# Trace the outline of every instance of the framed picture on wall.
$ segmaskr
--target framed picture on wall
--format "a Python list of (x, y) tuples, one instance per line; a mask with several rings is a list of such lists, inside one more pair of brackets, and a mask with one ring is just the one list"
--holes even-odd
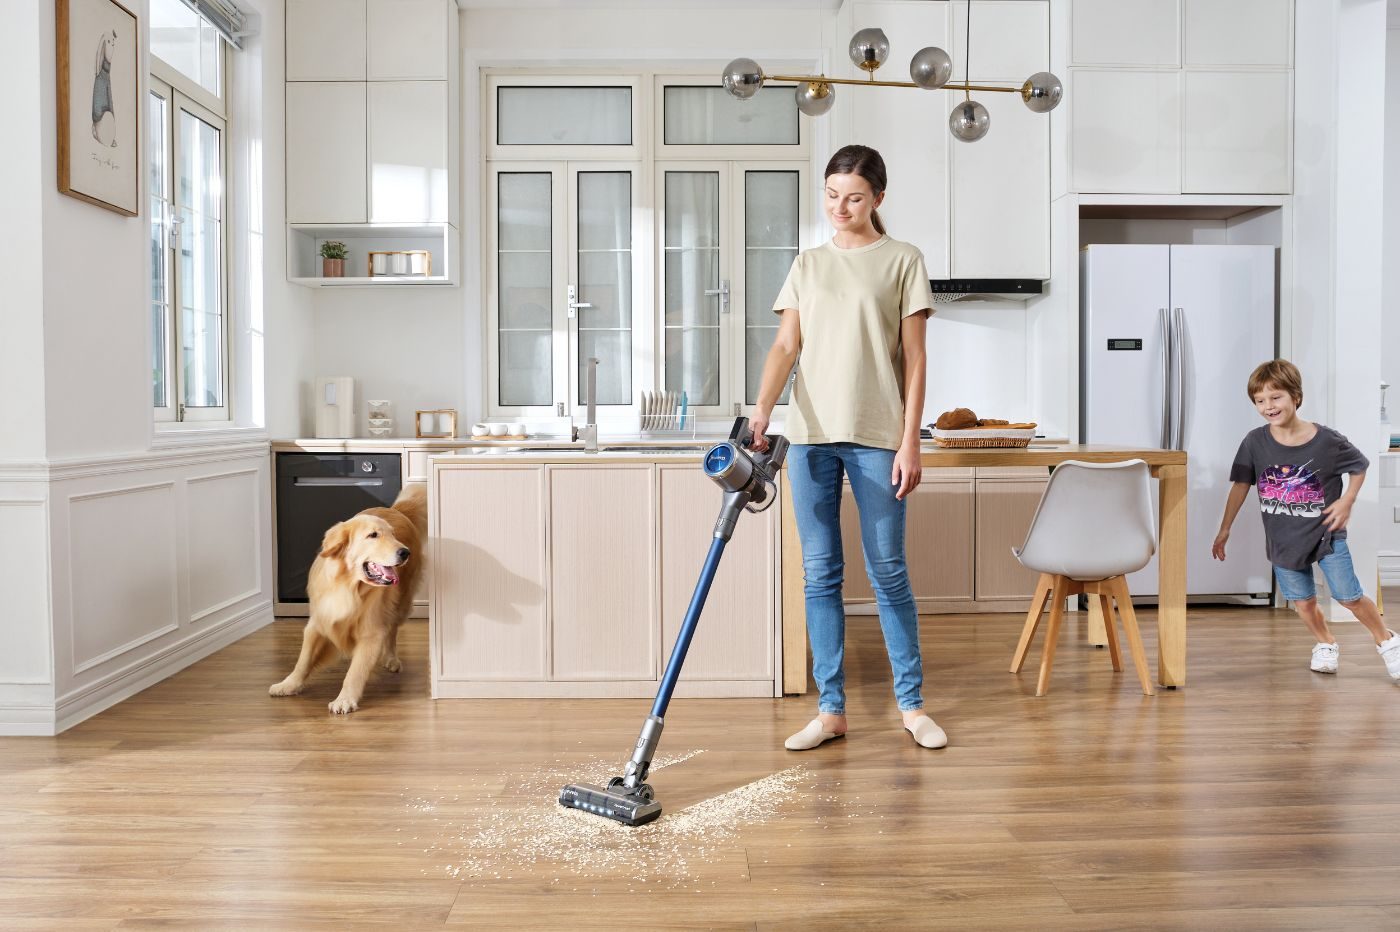
[(137, 16), (115, 0), (56, 0), (56, 43), (58, 187), (61, 192), (130, 217), (139, 214), (139, 83), (140, 51)]

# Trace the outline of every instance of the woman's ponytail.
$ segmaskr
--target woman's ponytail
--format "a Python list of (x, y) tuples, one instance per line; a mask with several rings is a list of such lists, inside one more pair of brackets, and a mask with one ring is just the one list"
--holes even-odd
[(878, 210), (872, 210), (871, 218), (873, 227), (878, 233), (882, 235), (886, 234), (886, 229), (878, 213)]

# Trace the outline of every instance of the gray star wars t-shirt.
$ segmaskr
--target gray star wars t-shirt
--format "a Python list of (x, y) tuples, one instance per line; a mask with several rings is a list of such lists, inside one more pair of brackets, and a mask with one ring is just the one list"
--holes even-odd
[(1339, 432), (1319, 424), (1315, 436), (1303, 445), (1289, 446), (1277, 442), (1266, 425), (1247, 433), (1236, 455), (1230, 474), (1231, 482), (1255, 485), (1262, 513), (1268, 558), (1273, 564), (1288, 569), (1305, 570), (1332, 551), (1332, 540), (1346, 538), (1345, 528), (1331, 533), (1324, 528), (1323, 510), (1342, 495), (1342, 475), (1363, 473), (1370, 465), (1366, 457)]

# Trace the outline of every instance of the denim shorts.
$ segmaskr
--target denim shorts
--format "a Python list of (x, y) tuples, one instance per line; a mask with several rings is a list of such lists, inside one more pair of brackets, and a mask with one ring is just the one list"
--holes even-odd
[[(1317, 564), (1322, 570), (1333, 599), (1342, 602), (1356, 601), (1364, 596), (1364, 592), (1354, 570), (1346, 539), (1334, 539), (1332, 553), (1322, 558)], [(1283, 596), (1290, 601), (1305, 601), (1316, 597), (1316, 586), (1312, 568), (1301, 570), (1288, 569), (1275, 565), (1273, 569)]]

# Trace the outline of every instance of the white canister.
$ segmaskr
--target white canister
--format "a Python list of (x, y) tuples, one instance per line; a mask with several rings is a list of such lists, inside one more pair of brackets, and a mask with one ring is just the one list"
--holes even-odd
[(489, 426), (485, 423), (477, 423), (472, 425), (471, 430), (471, 435), (474, 437), (482, 437), (489, 436), (490, 432)]
[(506, 436), (508, 431), (509, 425), (505, 423), (491, 423), (489, 426), (489, 432), (491, 436), (496, 437)]

